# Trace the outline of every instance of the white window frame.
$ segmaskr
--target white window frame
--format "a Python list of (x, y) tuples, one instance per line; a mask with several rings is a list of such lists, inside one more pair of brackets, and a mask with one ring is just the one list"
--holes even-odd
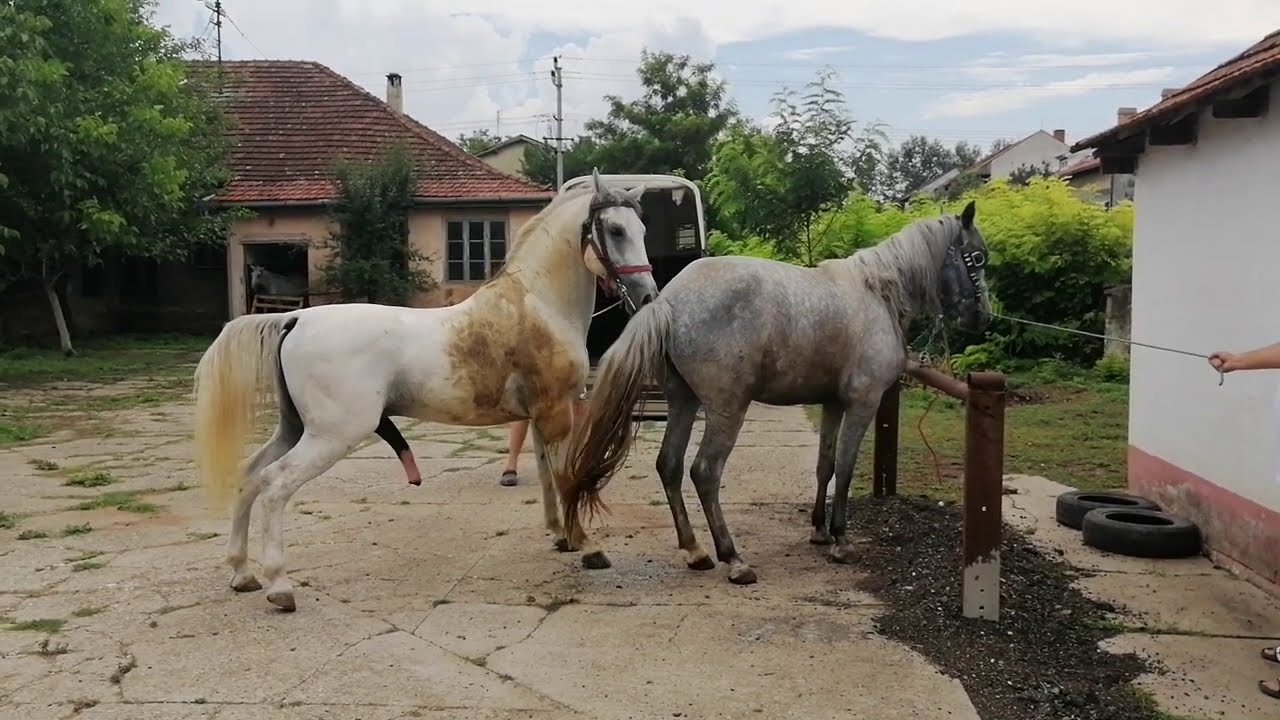
[[(462, 215), (446, 217), (444, 231), (444, 282), (459, 283), (477, 283), (486, 281), (493, 276), (495, 269), (493, 265), (491, 228), (494, 222), (501, 222), (504, 226), (504, 255), (500, 262), (504, 265), (509, 257), (511, 250), (512, 235), (509, 217), (505, 215)], [(482, 277), (471, 277), (471, 244), (476, 241), (470, 239), (470, 223), (483, 223), (484, 272)], [(449, 226), (454, 223), (460, 223), (462, 227), (462, 278), (456, 278), (451, 275), (451, 265), (459, 260), (450, 260), (449, 249), (451, 244)]]

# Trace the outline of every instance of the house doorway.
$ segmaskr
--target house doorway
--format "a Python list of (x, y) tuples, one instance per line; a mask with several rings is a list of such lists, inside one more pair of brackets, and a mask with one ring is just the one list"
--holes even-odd
[(308, 247), (305, 242), (274, 242), (270, 243), (250, 242), (244, 244), (245, 265), (242, 269), (245, 292), (245, 306), (249, 313), (292, 309), (309, 305), (309, 274)]

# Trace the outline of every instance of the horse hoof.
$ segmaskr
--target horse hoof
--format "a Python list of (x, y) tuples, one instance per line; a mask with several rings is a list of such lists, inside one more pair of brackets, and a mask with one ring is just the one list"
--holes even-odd
[(687, 563), (688, 568), (697, 571), (706, 571), (714, 569), (716, 564), (708, 555), (702, 555), (702, 556)]
[(237, 593), (260, 591), (263, 587), (260, 583), (254, 576), (250, 575), (244, 578), (232, 578), (231, 587)]
[(293, 612), (297, 609), (292, 591), (282, 591), (268, 594), (267, 600), (284, 612)]
[(603, 551), (595, 551), (582, 555), (582, 564), (585, 568), (595, 570), (611, 568), (611, 563)]
[(553, 544), (555, 549), (560, 552), (569, 552), (570, 548), (567, 539), (562, 537), (555, 540)]
[(414, 486), (420, 486), (422, 481), (421, 482), (421, 478), (417, 478), (419, 479), (409, 480), (409, 484), (413, 485)]
[(852, 564), (855, 559), (855, 554), (852, 546), (848, 544), (837, 544), (831, 548), (828, 559), (832, 562), (843, 564)]
[(815, 528), (812, 532), (809, 541), (812, 545), (831, 545), (834, 541), (828, 530)]
[(757, 582), (757, 575), (753, 568), (743, 565), (744, 566), (731, 567), (728, 578), (731, 583), (739, 585), (749, 585)]

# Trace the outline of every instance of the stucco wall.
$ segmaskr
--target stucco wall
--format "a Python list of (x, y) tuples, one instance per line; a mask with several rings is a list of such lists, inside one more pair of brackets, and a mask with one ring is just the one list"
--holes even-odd
[[(228, 275), (229, 311), (232, 318), (247, 312), (246, 246), (258, 243), (298, 243), (307, 246), (308, 280), (313, 304), (322, 304), (333, 300), (324, 285), (320, 269), (328, 259), (329, 253), (325, 247), (332, 230), (324, 209), (272, 210), (257, 210), (257, 217), (238, 223), (234, 230), (228, 252)], [(430, 268), (440, 285), (434, 291), (418, 295), (409, 303), (416, 308), (456, 304), (473, 293), (480, 283), (444, 282), (445, 234), (446, 222), (450, 219), (468, 219), (489, 218), (506, 219), (509, 228), (508, 235), (514, 245), (520, 227), (539, 211), (541, 207), (511, 207), (474, 209), (452, 208), (420, 208), (412, 211), (409, 222), (410, 242), (424, 254), (436, 258)]]
[(1036, 133), (1017, 146), (991, 161), (990, 175), (992, 179), (1007, 177), (1022, 164), (1037, 166), (1043, 163), (1048, 163), (1051, 169), (1057, 169), (1059, 163), (1057, 156), (1068, 152), (1069, 146), (1055, 139), (1052, 135), (1045, 133)]
[[(1136, 182), (1132, 334), (1139, 341), (1204, 353), (1219, 349), (1244, 349), (1280, 341), (1280, 314), (1277, 310), (1275, 269), (1280, 267), (1280, 243), (1276, 239), (1271, 209), (1275, 202), (1274, 168), (1280, 167), (1280, 112), (1260, 119), (1214, 120), (1205, 112), (1197, 145), (1151, 148), (1140, 158)], [(1206, 360), (1134, 346), (1131, 357), (1130, 439), (1131, 449), (1130, 484), (1139, 490), (1150, 490), (1174, 510), (1200, 521), (1210, 545), (1272, 579), (1280, 570), (1280, 526), (1269, 530), (1245, 522), (1243, 507), (1255, 518), (1280, 510), (1276, 411), (1273, 407), (1280, 371), (1228, 375), (1222, 388)]]
[(523, 157), (528, 146), (524, 143), (515, 143), (495, 152), (488, 154), (481, 158), (484, 162), (497, 169), (508, 174), (515, 175), (523, 177)]

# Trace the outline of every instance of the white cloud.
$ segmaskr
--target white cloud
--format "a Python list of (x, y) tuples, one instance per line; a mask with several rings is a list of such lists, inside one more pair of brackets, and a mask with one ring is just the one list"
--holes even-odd
[(830, 45), (801, 48), (785, 51), (780, 54), (784, 59), (800, 62), (808, 62), (815, 61), (820, 58), (829, 55), (847, 52), (854, 50), (857, 46), (847, 45)]
[[(818, 28), (853, 30), (895, 40), (923, 41), (999, 32), (1019, 34), (1043, 45), (1047, 54), (972, 69), (988, 82), (1009, 84), (1024, 79), (1016, 68), (1042, 65), (1058, 51), (1088, 43), (1106, 43), (1173, 51), (1213, 48), (1226, 57), (1280, 24), (1280, 3), (1275, 0), (1128, 0), (1078, 0), (1065, 6), (1058, 0), (989, 0), (961, 3), (950, 0), (813, 0), (802, 5), (781, 0), (645, 0), (593, 0), (589, 3), (493, 0), (223, 0), (234, 23), (223, 25), (224, 56), (231, 59), (259, 57), (318, 60), (382, 97), (386, 72), (397, 71), (404, 76), (405, 107), (412, 115), (452, 138), (464, 130), (493, 126), (501, 108), (503, 132), (523, 132), (538, 137), (549, 134), (545, 117), (555, 109), (547, 59), (529, 67), (530, 41), (534, 35), (585, 38), (575, 45), (564, 44), (566, 135), (579, 131), (583, 118), (604, 112), (604, 93), (630, 94), (638, 88), (633, 69), (641, 47), (686, 52), (710, 58), (720, 45)], [(159, 19), (184, 36), (204, 28), (210, 13), (198, 0), (159, 0)], [(809, 61), (838, 49), (834, 46), (795, 50), (791, 56)], [(1120, 56), (1081, 56), (1095, 59), (1075, 67), (1104, 67)]]
[(1163, 82), (1174, 75), (1175, 69), (1170, 66), (1129, 71), (1101, 72), (1090, 73), (1074, 79), (1043, 84), (953, 93), (943, 96), (933, 105), (926, 109), (922, 116), (926, 119), (976, 117), (993, 115), (1026, 107), (1045, 99), (1084, 95), (1100, 89), (1138, 85), (1150, 85)]
[(1024, 82), (1030, 79), (1036, 72), (1051, 69), (1073, 69), (1097, 67), (1110, 67), (1130, 65), (1177, 53), (1133, 52), (1069, 54), (1053, 53), (1030, 54), (1010, 58), (1003, 52), (988, 55), (960, 68), (966, 75), (986, 82), (1011, 84)]

